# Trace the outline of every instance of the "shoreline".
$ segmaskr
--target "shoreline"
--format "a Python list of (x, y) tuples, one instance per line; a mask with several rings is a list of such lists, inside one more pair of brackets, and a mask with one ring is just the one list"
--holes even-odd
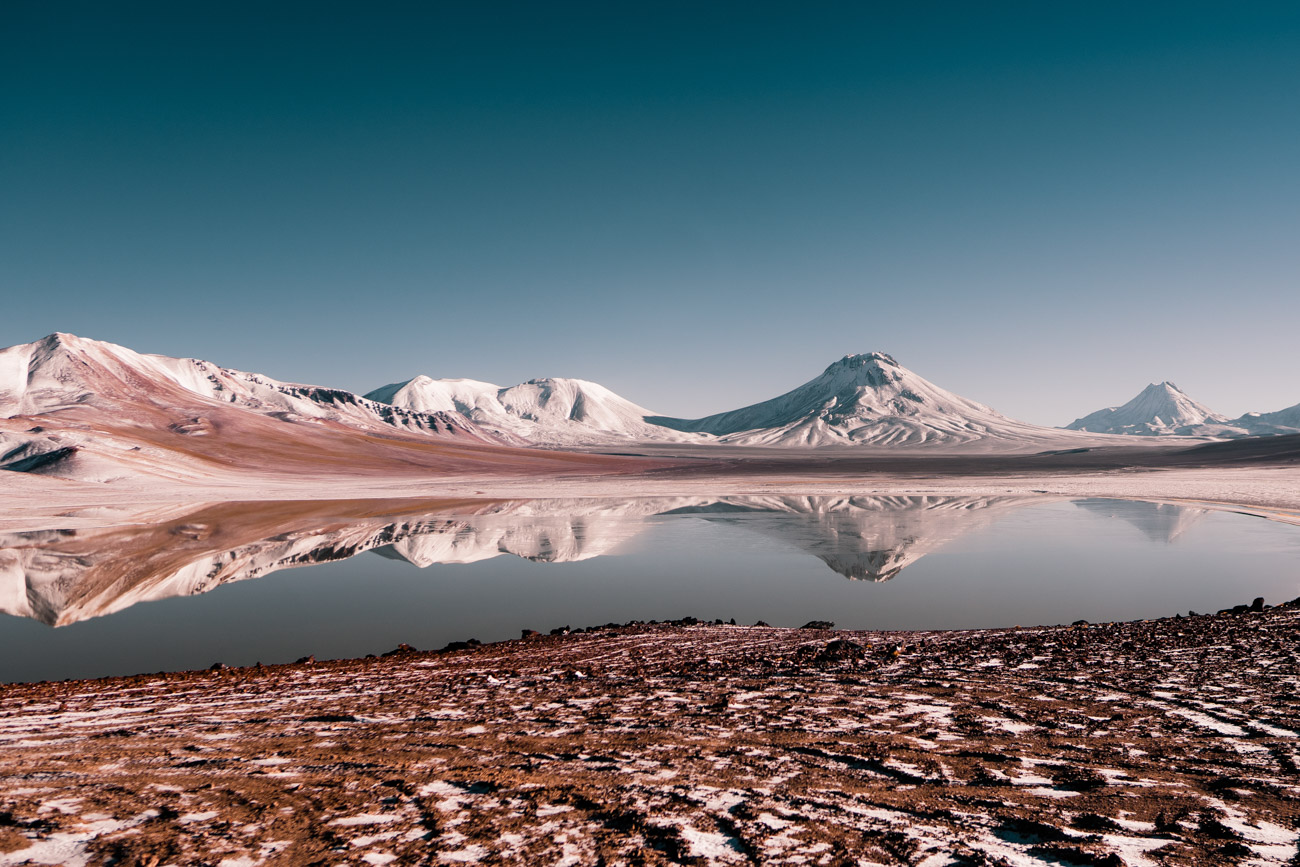
[(219, 660), (207, 667), (35, 681), (0, 681), (0, 700), (5, 690), (22, 687), (134, 683), (151, 678), (186, 678), (214, 673), (236, 675), (265, 673), (271, 670), (299, 667), (353, 666), (396, 657), (412, 660), (416, 658), (435, 658), (462, 651), (513, 648), (519, 645), (543, 649), (546, 641), (588, 635), (699, 627), (721, 627), (740, 630), (774, 630), (821, 637), (828, 633), (852, 639), (897, 640), (903, 641), (920, 636), (955, 636), (978, 637), (1032, 631), (1124, 627), (1168, 621), (1192, 621), (1202, 618), (1228, 617), (1245, 614), (1253, 615), (1275, 610), (1300, 609), (1300, 597), (1274, 603), (1257, 596), (1254, 600), (1211, 612), (1176, 613), (1155, 618), (1090, 622), (1082, 619), (1067, 623), (920, 629), (862, 629), (840, 628), (830, 621), (814, 621), (801, 626), (773, 625), (761, 620), (754, 624), (737, 623), (735, 619), (685, 617), (674, 620), (635, 620), (573, 628), (568, 625), (547, 630), (521, 629), (522, 637), (483, 641), (473, 637), (451, 641), (439, 648), (420, 649), (404, 642), (388, 651), (357, 656), (316, 658), (314, 653), (292, 662), (229, 665)]
[(209, 504), (246, 502), (441, 501), (453, 500), (626, 499), (684, 496), (740, 496), (795, 495), (1004, 496), (1129, 499), (1239, 511), (1286, 523), (1300, 524), (1300, 466), (1196, 469), (1132, 469), (1115, 471), (996, 475), (933, 475), (920, 480), (911, 475), (870, 474), (813, 474), (772, 476), (744, 473), (710, 473), (688, 478), (649, 475), (531, 479), (488, 477), (342, 479), (328, 476), (291, 481), (268, 479), (262, 483), (213, 486), (152, 484), (112, 485), (0, 473), (0, 531), (14, 532), (91, 527), (145, 521), (153, 514)]

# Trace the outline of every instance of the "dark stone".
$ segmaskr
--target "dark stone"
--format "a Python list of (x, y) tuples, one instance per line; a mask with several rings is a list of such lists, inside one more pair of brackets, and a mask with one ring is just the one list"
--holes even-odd
[(1237, 841), (1231, 841), (1219, 847), (1218, 851), (1223, 855), (1236, 858), (1249, 856), (1255, 853), (1249, 846)]
[(822, 630), (829, 630), (834, 629), (835, 622), (819, 620), (812, 620), (800, 627), (801, 629)]
[(770, 627), (770, 624), (763, 620), (759, 620), (753, 625), (756, 627)]
[(1212, 838), (1224, 840), (1240, 840), (1241, 836), (1238, 832), (1224, 824), (1216, 818), (1210, 818), (1198, 823), (1198, 830), (1203, 834)]
[(521, 638), (526, 640), (540, 637), (541, 633), (535, 630), (529, 629), (523, 629), (522, 632)]
[(1076, 846), (1065, 844), (1050, 844), (1029, 847), (1029, 854), (1049, 859), (1048, 863), (1076, 865), (1080, 867), (1128, 867), (1123, 858), (1114, 852), (1098, 853)]
[(314, 655), (309, 655), (300, 658), (296, 660), (295, 664), (303, 665), (304, 664), (308, 665), (313, 664), (316, 662)]
[(1249, 610), (1253, 612), (1262, 612), (1264, 609), (1264, 603), (1265, 601), (1263, 597), (1256, 597), (1251, 604)]
[(1104, 789), (1108, 784), (1107, 778), (1090, 767), (1071, 765), (1054, 771), (1053, 779), (1057, 787), (1064, 790), (1084, 792)]
[(1098, 831), (1111, 832), (1123, 831), (1122, 826), (1112, 819), (1095, 813), (1085, 813), (1077, 816), (1071, 821), (1071, 825), (1080, 830), (1098, 832)]

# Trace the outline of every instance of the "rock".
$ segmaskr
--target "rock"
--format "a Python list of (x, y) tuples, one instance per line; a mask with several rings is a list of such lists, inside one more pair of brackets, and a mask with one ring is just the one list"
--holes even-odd
[(551, 635), (563, 635), (571, 633), (570, 627), (566, 625), (567, 626), (553, 628), (550, 632)]
[(541, 636), (541, 633), (535, 630), (529, 629), (523, 629), (522, 631), (521, 638), (525, 640), (529, 640), (537, 638)]
[(821, 654), (822, 658), (831, 661), (835, 661), (855, 659), (863, 659), (866, 655), (867, 651), (861, 644), (847, 639), (836, 639), (826, 645)]
[(770, 627), (770, 624), (763, 620), (759, 620), (753, 625), (756, 627)]
[(1102, 832), (1118, 832), (1124, 830), (1122, 826), (1112, 819), (1095, 813), (1082, 813), (1071, 820), (1072, 827), (1085, 831)]
[(847, 639), (835, 639), (821, 647), (811, 644), (802, 646), (795, 651), (794, 658), (797, 663), (804, 665), (826, 665), (864, 659), (867, 655), (867, 649), (858, 643)]
[(300, 658), (296, 660), (295, 664), (302, 665), (308, 665), (315, 664), (316, 661), (314, 655), (309, 655)]
[(221, 662), (215, 662), (207, 669), (210, 671), (218, 671), (225, 670), (229, 669), (229, 666)]
[(406, 655), (418, 653), (418, 650), (412, 646), (406, 643), (400, 643), (398, 647), (381, 655), (384, 657), (390, 657), (398, 655)]
[(1262, 612), (1264, 609), (1264, 603), (1265, 601), (1263, 597), (1256, 597), (1252, 602), (1249, 608), (1250, 612)]
[(834, 629), (835, 622), (819, 620), (812, 620), (800, 627), (801, 629), (824, 630), (829, 630)]

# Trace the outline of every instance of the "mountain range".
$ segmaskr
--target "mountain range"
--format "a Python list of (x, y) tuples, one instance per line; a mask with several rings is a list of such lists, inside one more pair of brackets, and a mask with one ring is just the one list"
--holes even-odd
[(140, 354), (118, 345), (57, 333), (35, 342), (0, 350), (0, 468), (102, 482), (149, 477), (185, 482), (232, 481), (244, 484), (272, 476), (408, 474), (479, 472), (526, 474), (571, 469), (592, 472), (611, 462), (602, 458), (521, 448), (479, 427), (459, 413), (419, 412), (369, 400), (345, 390), (281, 382), (261, 375), (228, 369), (203, 361)]
[(1075, 420), (1066, 429), (1096, 433), (1153, 436), (1195, 436), (1219, 438), (1236, 438), (1300, 433), (1300, 404), (1271, 413), (1250, 412), (1234, 420), (1214, 411), (1190, 397), (1173, 383), (1167, 381), (1157, 384), (1150, 384), (1131, 400), (1120, 406), (1105, 408)]
[(490, 434), (547, 446), (585, 445), (618, 441), (714, 443), (732, 445), (785, 447), (790, 446), (870, 445), (913, 447), (946, 446), (996, 442), (1009, 446), (1052, 446), (1071, 439), (1060, 431), (1011, 419), (988, 407), (946, 391), (909, 370), (882, 352), (847, 356), (827, 367), (821, 375), (789, 392), (754, 405), (698, 419), (683, 419), (653, 413), (597, 384), (579, 379), (541, 379), (506, 388), (469, 379), (437, 380), (424, 376), (371, 391), (365, 397), (417, 413), (459, 413)]
[(665, 416), (633, 403), (594, 382), (577, 379), (537, 379), (507, 388), (475, 380), (416, 377), (360, 395), (341, 389), (285, 382), (199, 360), (142, 354), (113, 344), (57, 333), (35, 342), (0, 350), (0, 468), (102, 481), (143, 474), (178, 480), (213, 478), (213, 474), (306, 471), (413, 473), (481, 470), (526, 473), (558, 468), (589, 471), (601, 465), (599, 454), (569, 454), (563, 449), (597, 449), (631, 443), (787, 447), (868, 446), (902, 449), (1026, 452), (1099, 446), (1118, 442), (1112, 435), (1234, 437), (1300, 431), (1300, 407), (1229, 420), (1194, 402), (1170, 383), (1150, 386), (1128, 404), (1094, 413), (1061, 430), (1020, 421), (939, 387), (880, 352), (844, 356), (804, 385), (766, 401), (694, 420)]

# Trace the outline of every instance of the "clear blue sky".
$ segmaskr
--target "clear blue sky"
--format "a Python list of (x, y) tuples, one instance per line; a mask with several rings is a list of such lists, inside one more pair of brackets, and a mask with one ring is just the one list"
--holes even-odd
[(492, 3), (89, 3), (7, 0), (0, 12), (0, 346), (30, 341), (55, 330), (361, 392), (420, 373), (513, 383), (546, 375), (592, 378), (657, 411), (689, 417), (739, 407), (799, 384), (845, 353), (882, 349), (934, 382), (1027, 420), (1060, 425), (1166, 378), (1229, 415), (1300, 403), (1300, 5), (1293, 3)]

